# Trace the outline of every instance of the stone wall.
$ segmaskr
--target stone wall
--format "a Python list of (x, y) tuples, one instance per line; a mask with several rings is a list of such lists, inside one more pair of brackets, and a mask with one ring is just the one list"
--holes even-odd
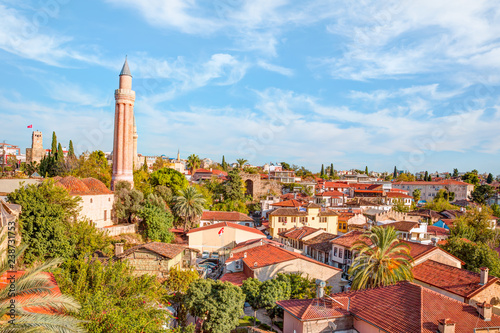
[(175, 266), (182, 267), (182, 260), (184, 253), (183, 251), (174, 258), (169, 260), (151, 251), (144, 249), (140, 249), (130, 254), (122, 260), (126, 260), (134, 269), (134, 275), (139, 276), (147, 274), (151, 275), (155, 275), (163, 278), (167, 276), (170, 268)]
[(263, 196), (267, 196), (273, 193), (278, 195), (282, 194), (281, 193), (282, 186), (277, 181), (273, 180), (262, 180), (260, 174), (255, 174), (241, 173), (242, 180), (246, 183), (247, 190), (247, 194), (252, 196), (253, 200), (259, 200)]
[(137, 229), (137, 225), (135, 224), (118, 224), (120, 225), (116, 225), (100, 228), (98, 228), (99, 230), (104, 231), (110, 236), (117, 236), (121, 234), (136, 233)]
[(471, 300), (470, 299), (468, 303), (474, 306), (477, 303), (485, 301), (493, 305), (493, 313), (500, 316), (500, 283), (498, 282), (489, 286), (477, 294), (473, 296)]

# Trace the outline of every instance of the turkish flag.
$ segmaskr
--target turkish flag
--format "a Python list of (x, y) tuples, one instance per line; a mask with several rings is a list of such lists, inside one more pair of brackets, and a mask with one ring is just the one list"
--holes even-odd
[(223, 227), (219, 230), (218, 235), (221, 236), (222, 235), (224, 231), (224, 227)]
[(27, 128), (32, 128), (34, 126), (32, 125), (28, 125)]

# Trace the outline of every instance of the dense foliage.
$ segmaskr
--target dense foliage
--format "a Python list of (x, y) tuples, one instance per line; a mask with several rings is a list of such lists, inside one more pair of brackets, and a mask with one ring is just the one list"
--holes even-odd
[(174, 239), (174, 235), (169, 231), (173, 226), (173, 217), (171, 213), (150, 202), (147, 202), (144, 207), (140, 210), (138, 214), (142, 219), (142, 223), (144, 230), (144, 236), (150, 240), (153, 241), (169, 243)]
[(232, 330), (237, 327), (240, 318), (243, 313), (243, 306), (245, 297), (241, 289), (228, 282), (215, 281), (210, 279), (202, 280), (200, 279), (193, 282), (190, 286), (184, 299), (185, 306), (192, 315), (204, 319), (202, 326), (204, 332), (211, 333), (228, 333)]
[(85, 325), (88, 332), (95, 333), (147, 332), (152, 333), (161, 331), (161, 327), (169, 320), (169, 314), (164, 310), (163, 299), (165, 295), (165, 291), (155, 277), (147, 275), (139, 277), (134, 277), (129, 267), (123, 262), (116, 262), (108, 261), (105, 265), (98, 261), (90, 261), (86, 259), (81, 258), (68, 261), (54, 274), (62, 292), (71, 295), (79, 301), (82, 307), (77, 317), (88, 321)]
[(500, 276), (500, 259), (497, 252), (489, 247), (487, 244), (479, 242), (475, 243), (463, 238), (453, 237), (452, 236), (442, 248), (465, 262), (464, 268), (471, 271), (480, 272), (480, 267), (488, 267), (492, 276)]
[(188, 187), (188, 182), (184, 175), (177, 171), (173, 169), (167, 168), (163, 168), (153, 172), (150, 176), (150, 182), (153, 187), (160, 185), (167, 186), (172, 190), (175, 195), (179, 195), (180, 191)]

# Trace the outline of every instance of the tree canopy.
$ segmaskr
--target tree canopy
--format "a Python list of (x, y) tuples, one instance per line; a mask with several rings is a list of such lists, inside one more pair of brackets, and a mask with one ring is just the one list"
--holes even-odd
[(163, 168), (153, 172), (150, 177), (150, 182), (153, 187), (160, 185), (165, 186), (170, 188), (175, 195), (179, 195), (180, 191), (188, 187), (188, 182), (184, 175), (174, 169), (168, 168)]

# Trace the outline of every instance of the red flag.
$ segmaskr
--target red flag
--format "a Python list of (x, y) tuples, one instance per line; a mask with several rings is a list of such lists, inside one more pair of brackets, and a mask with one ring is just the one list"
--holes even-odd
[(223, 227), (219, 230), (218, 235), (221, 236), (224, 231), (224, 227)]
[(32, 123), (31, 125), (28, 125), (27, 128), (32, 128), (33, 127)]

